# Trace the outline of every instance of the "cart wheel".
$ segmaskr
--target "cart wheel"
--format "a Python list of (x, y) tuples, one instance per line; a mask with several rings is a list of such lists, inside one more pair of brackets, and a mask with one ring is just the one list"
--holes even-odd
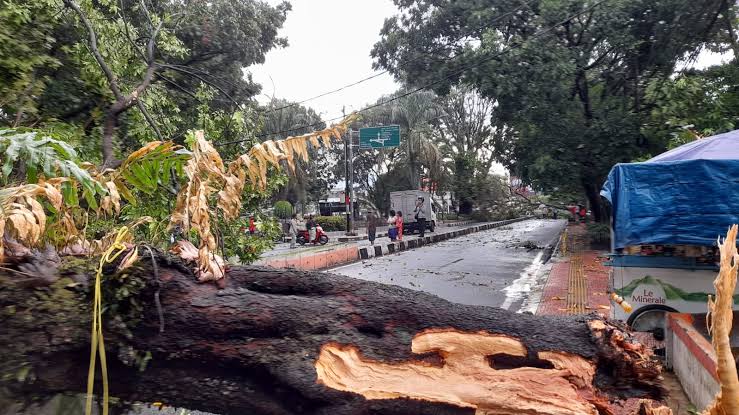
[(666, 314), (672, 312), (678, 312), (674, 308), (661, 305), (648, 305), (637, 310), (629, 316), (627, 323), (633, 331), (640, 332), (650, 332), (663, 337), (666, 329)]

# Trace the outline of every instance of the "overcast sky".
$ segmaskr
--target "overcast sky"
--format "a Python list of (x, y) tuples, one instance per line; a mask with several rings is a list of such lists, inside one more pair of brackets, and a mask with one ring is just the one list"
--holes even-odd
[[(273, 50), (267, 54), (265, 64), (248, 68), (255, 80), (263, 86), (262, 95), (257, 99), (261, 102), (267, 101), (272, 96), (297, 102), (338, 88), (374, 74), (370, 52), (374, 44), (379, 38), (379, 33), (386, 18), (395, 14), (397, 10), (391, 0), (291, 0), (292, 8), (279, 35), (287, 38), (290, 45), (286, 48)], [(353, 87), (306, 103), (320, 113), (325, 120), (342, 115), (343, 105), (350, 112), (376, 100), (379, 96), (393, 92), (398, 87), (388, 73)], [(271, 4), (279, 4), (282, 0), (266, 0)]]

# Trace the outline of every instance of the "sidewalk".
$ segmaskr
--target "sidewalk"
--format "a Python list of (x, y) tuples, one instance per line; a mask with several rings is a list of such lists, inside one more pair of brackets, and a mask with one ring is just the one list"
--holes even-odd
[(589, 249), (586, 230), (584, 225), (576, 224), (569, 224), (560, 242), (560, 252), (564, 254), (556, 259), (552, 266), (551, 272), (544, 289), (536, 315), (565, 315), (588, 314), (595, 311), (607, 318), (610, 314), (610, 302), (607, 294), (609, 274), (608, 268), (602, 265), (604, 252)]

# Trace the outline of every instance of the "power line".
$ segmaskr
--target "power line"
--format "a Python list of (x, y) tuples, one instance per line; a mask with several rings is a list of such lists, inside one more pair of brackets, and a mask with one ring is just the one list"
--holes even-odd
[[(472, 69), (499, 57), (515, 49), (519, 48), (529, 42), (551, 32), (558, 27), (568, 22), (572, 19), (592, 10), (608, 0), (601, 0), (576, 13), (569, 16), (565, 19), (554, 25), (535, 33), (523, 41), (512, 45), (505, 49), (472, 65), (464, 67), (448, 75), (430, 82), (401, 94), (361, 109), (355, 112), (361, 113), (387, 104), (427, 89), (451, 78), (459, 75), (465, 71)], [(274, 135), (287, 133), (317, 126), (326, 123), (344, 118), (343, 115), (319, 122), (294, 128), (266, 134), (255, 135), (258, 137), (264, 137), (270, 135)], [(220, 143), (216, 145), (225, 145), (241, 143), (249, 139)]]
[(336, 89), (296, 102), (292, 103), (279, 107), (265, 111), (259, 111), (263, 114), (269, 114), (274, 112), (279, 111), (292, 107), (298, 106), (304, 103), (336, 93), (348, 88), (358, 85), (367, 81), (388, 73), (388, 69), (383, 71), (375, 74), (361, 79), (352, 83), (348, 84)]
[[(361, 79), (333, 90), (322, 93), (303, 100), (260, 112), (263, 114), (267, 114), (303, 104), (310, 101), (339, 92), (378, 77), (387, 73), (389, 73), (389, 70), (385, 70)], [(484, 23), (484, 25), (475, 29), (482, 29), (516, 13), (524, 7), (529, 6), (529, 4), (522, 1), (522, 5), (491, 20)], [(434, 53), (441, 51), (442, 47), (438, 50), (421, 54), (423, 55), (399, 65), (401, 68), (421, 60)], [(464, 35), (451, 42), (452, 43), (458, 42), (469, 35)]]

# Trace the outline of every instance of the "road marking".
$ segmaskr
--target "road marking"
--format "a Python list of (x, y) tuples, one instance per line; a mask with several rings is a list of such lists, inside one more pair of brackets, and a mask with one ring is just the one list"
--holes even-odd
[(505, 287), (502, 291), (506, 293), (506, 299), (500, 307), (504, 309), (510, 309), (514, 302), (521, 300), (531, 291), (531, 289), (536, 283), (539, 273), (539, 271), (543, 264), (542, 260), (543, 254), (543, 250), (540, 250), (529, 265), (520, 273), (520, 277), (512, 282), (509, 286)]

